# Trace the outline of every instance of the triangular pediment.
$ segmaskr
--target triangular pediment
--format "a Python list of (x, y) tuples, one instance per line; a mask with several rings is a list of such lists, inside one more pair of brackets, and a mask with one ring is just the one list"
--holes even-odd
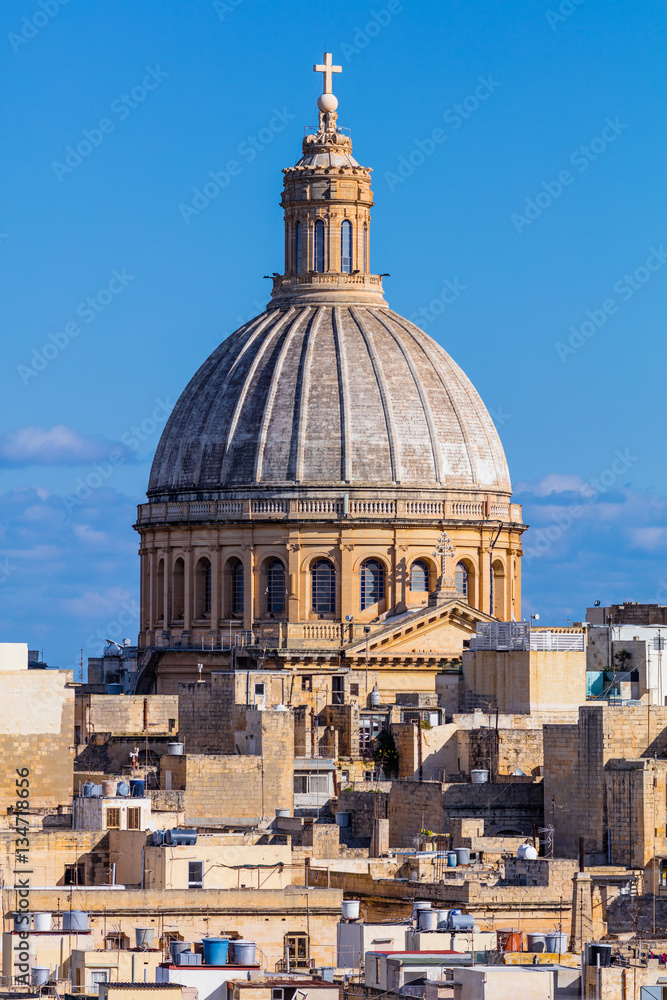
[(369, 634), (367, 639), (358, 640), (345, 647), (345, 655), (349, 658), (368, 655), (375, 657), (387, 654), (400, 653), (460, 655), (463, 641), (476, 633), (477, 622), (488, 622), (497, 620), (462, 601), (454, 599), (401, 617), (397, 621), (385, 623), (383, 627)]

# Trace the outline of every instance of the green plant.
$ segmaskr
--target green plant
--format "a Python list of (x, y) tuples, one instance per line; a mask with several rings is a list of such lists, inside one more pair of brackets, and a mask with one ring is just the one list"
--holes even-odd
[(429, 721), (425, 719), (424, 718), (421, 722), (421, 729), (424, 730), (430, 730), (433, 728)]
[(395, 773), (398, 771), (399, 759), (399, 754), (392, 734), (386, 731), (381, 731), (376, 739), (374, 753), (374, 759), (377, 764), (383, 767), (389, 773)]

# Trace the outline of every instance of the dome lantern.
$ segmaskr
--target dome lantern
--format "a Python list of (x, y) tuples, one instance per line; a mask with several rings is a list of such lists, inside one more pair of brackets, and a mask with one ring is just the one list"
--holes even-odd
[(285, 218), (285, 271), (283, 275), (275, 275), (270, 308), (282, 308), (295, 303), (349, 300), (351, 294), (357, 303), (384, 304), (381, 276), (370, 274), (369, 251), (370, 208), (373, 204), (370, 169), (360, 165), (352, 156), (352, 142), (348, 131), (337, 124), (337, 100), (331, 91), (331, 74), (342, 71), (341, 67), (332, 65), (331, 53), (324, 53), (324, 63), (312, 67), (323, 74), (324, 92), (318, 100), (319, 120), (317, 128), (304, 136), (301, 155), (295, 166), (284, 170), (284, 185), (281, 203)]

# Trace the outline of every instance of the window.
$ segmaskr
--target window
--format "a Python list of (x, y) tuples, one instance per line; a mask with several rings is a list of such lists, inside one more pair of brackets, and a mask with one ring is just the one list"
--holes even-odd
[(340, 705), (344, 704), (344, 677), (339, 675), (334, 675), (332, 678), (332, 705)]
[(423, 560), (417, 560), (411, 565), (410, 578), (410, 591), (429, 591), (429, 568), (427, 563)]
[(128, 938), (123, 933), (117, 932), (107, 934), (104, 940), (104, 950), (126, 950)]
[(385, 586), (385, 575), (384, 568), (378, 560), (374, 559), (369, 559), (362, 564), (361, 571), (361, 611), (377, 603), (384, 598)]
[(162, 559), (158, 563), (157, 580), (157, 619), (161, 621), (164, 619), (164, 560)]
[(203, 888), (203, 861), (188, 861), (188, 889), (199, 889)]
[(285, 961), (290, 969), (297, 968), (309, 968), (309, 940), (308, 935), (295, 933), (285, 935)]
[(233, 615), (242, 614), (244, 609), (244, 568), (241, 561), (237, 560), (234, 564), (231, 571), (231, 611)]
[(659, 874), (660, 884), (660, 888), (667, 888), (667, 861), (661, 859), (660, 864), (660, 870)]
[(331, 561), (321, 558), (312, 564), (311, 571), (312, 611), (321, 614), (328, 614), (335, 613), (335, 571)]
[(314, 269), (316, 272), (323, 273), (325, 269), (325, 250), (324, 243), (325, 233), (324, 224), (321, 220), (317, 220), (314, 227)]
[(350, 697), (359, 697), (359, 683), (350, 683)]
[(345, 783), (349, 781), (349, 770), (342, 770), (341, 773), (341, 780), (344, 784)]
[(83, 864), (66, 864), (64, 872), (64, 885), (85, 885), (85, 868)]
[(182, 558), (178, 558), (174, 564), (173, 577), (173, 586), (172, 609), (173, 618), (177, 620), (182, 620), (184, 616), (184, 562)]
[(267, 611), (270, 613), (283, 613), (285, 608), (285, 572), (283, 564), (279, 560), (275, 559), (269, 563), (267, 570), (267, 586), (266, 590), (267, 600)]
[(455, 586), (458, 594), (465, 599), (467, 599), (468, 593), (468, 571), (466, 566), (463, 562), (459, 562), (456, 567), (455, 572)]
[(301, 682), (302, 691), (312, 692), (312, 675), (302, 675)]
[(295, 229), (295, 268), (296, 273), (301, 273), (302, 255), (301, 223), (297, 221)]
[(92, 987), (100, 986), (98, 984), (109, 982), (110, 970), (108, 969), (98, 969), (90, 972), (90, 982)]
[(169, 732), (173, 732), (176, 728), (176, 720), (175, 718), (171, 718), (168, 720)]
[(265, 694), (265, 686), (263, 682), (257, 682), (254, 686), (254, 690), (255, 698), (263, 698)]
[(106, 809), (106, 829), (120, 829), (120, 808), (114, 807)]
[(294, 775), (294, 794), (311, 794), (328, 795), (329, 791), (329, 782), (328, 773), (319, 774), (310, 772), (296, 772)]
[(211, 563), (207, 558), (203, 558), (198, 561), (195, 576), (195, 618), (202, 618), (210, 615), (211, 609)]
[(350, 220), (344, 220), (341, 225), (341, 272), (350, 274), (352, 266), (352, 226)]
[(367, 246), (368, 230), (368, 226), (365, 224), (363, 228), (362, 260), (362, 269), (364, 273), (367, 271)]
[(665, 649), (665, 637), (661, 636), (654, 637), (653, 643), (653, 647), (655, 651), (660, 651)]
[(373, 755), (377, 739), (379, 735), (385, 728), (386, 721), (384, 716), (371, 716), (367, 715), (361, 717), (359, 723), (359, 749), (360, 755), (368, 757)]
[(141, 811), (140, 807), (135, 807), (133, 808), (128, 808), (127, 813), (127, 830), (141, 830)]

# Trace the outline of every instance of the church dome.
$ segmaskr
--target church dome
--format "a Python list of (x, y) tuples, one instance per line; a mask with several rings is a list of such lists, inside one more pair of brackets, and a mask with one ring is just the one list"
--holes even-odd
[(337, 101), (331, 92), (331, 74), (340, 70), (325, 53), (325, 63), (315, 70), (324, 73), (325, 91), (320, 100), (319, 126), (303, 138), (301, 158), (284, 172), (282, 202), (285, 218), (285, 270), (274, 274), (271, 299), (266, 311), (236, 331), (208, 358), (183, 392), (166, 426), (156, 452), (147, 495), (153, 501), (233, 499), (313, 496), (337, 498), (358, 488), (369, 498), (375, 489), (397, 500), (406, 492), (414, 499), (444, 500), (443, 491), (450, 491), (453, 499), (480, 503), (500, 493), (505, 503), (511, 491), (508, 469), (499, 436), (476, 390), (458, 366), (431, 337), (389, 308), (383, 296), (382, 277), (370, 271), (371, 170), (353, 159), (351, 136), (337, 125)]
[(510, 493), (510, 478), (500, 439), (480, 397), (462, 370), (430, 336), (380, 302), (329, 302), (323, 288), (318, 303), (291, 303), (267, 310), (227, 338), (201, 367), (176, 403), (155, 454), (148, 491), (151, 498), (166, 499), (177, 494), (235, 492), (353, 487), (391, 487), (401, 490)]

